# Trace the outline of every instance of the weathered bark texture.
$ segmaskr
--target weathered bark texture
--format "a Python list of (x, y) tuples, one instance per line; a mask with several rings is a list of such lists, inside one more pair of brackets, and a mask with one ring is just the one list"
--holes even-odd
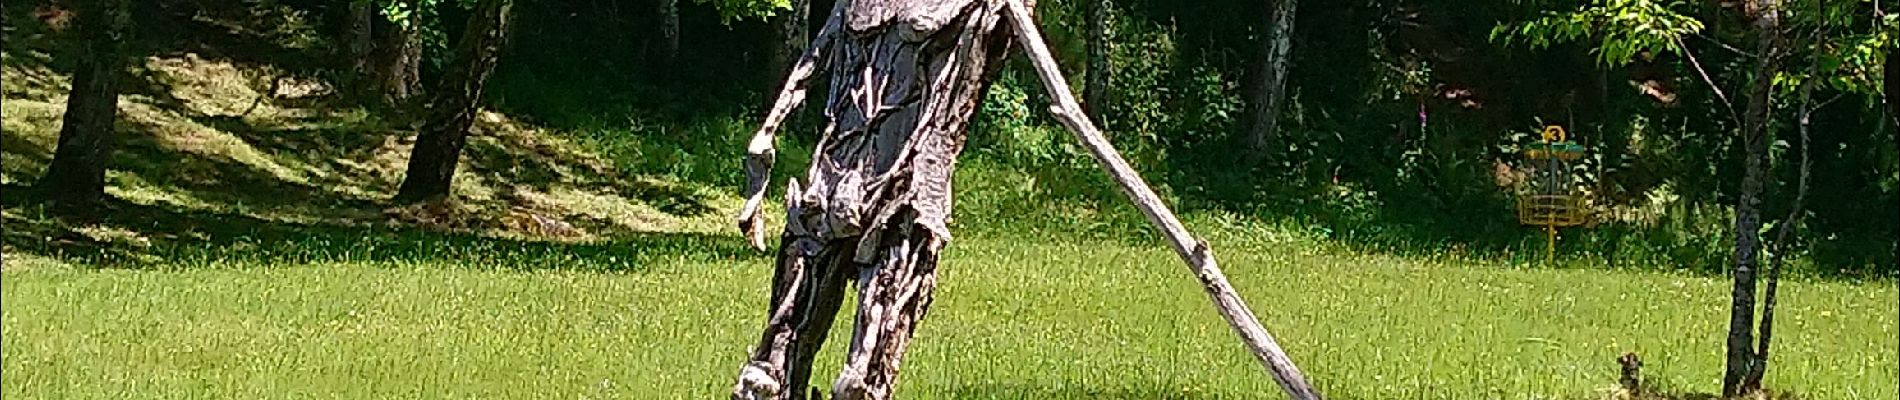
[(347, 10), (348, 27), (343, 39), (347, 46), (352, 65), (352, 72), (357, 76), (371, 76), (373, 70), (371, 66), (372, 52), (375, 48), (373, 28), (378, 17), (375, 6), (371, 0), (350, 0)]
[(657, 48), (649, 49), (653, 52), (647, 57), (662, 66), (672, 66), (674, 60), (678, 55), (680, 35), (678, 0), (657, 0), (657, 10), (659, 17), (658, 27), (659, 41)]
[(1747, 95), (1748, 102), (1741, 134), (1744, 152), (1744, 169), (1735, 218), (1736, 241), (1733, 258), (1734, 266), (1730, 325), (1727, 340), (1726, 362), (1723, 380), (1723, 393), (1726, 398), (1742, 394), (1743, 382), (1756, 358), (1753, 341), (1756, 276), (1759, 263), (1759, 240), (1760, 216), (1767, 150), (1767, 133), (1772, 107), (1772, 78), (1779, 68), (1780, 51), (1779, 0), (1754, 0), (1751, 8), (1754, 12), (1754, 28), (1759, 38), (1757, 52), (1759, 63)]
[[(1900, 153), (1900, 45), (1893, 45), (1887, 48), (1884, 69), (1884, 99), (1891, 122), (1890, 126), (1894, 129), (1896, 151)], [(1896, 265), (1896, 270), (1900, 270), (1900, 235), (1896, 235), (1894, 239), (1894, 261)], [(1900, 222), (1896, 222), (1896, 231), (1900, 233)]]
[(811, 0), (790, 0), (790, 9), (785, 11), (774, 17), (778, 26), (781, 44), (774, 52), (772, 61), (774, 66), (790, 66), (795, 64), (796, 59), (809, 45), (811, 40), (808, 33), (808, 29)]
[(116, 143), (114, 128), (118, 113), (119, 81), (127, 59), (123, 45), (130, 20), (127, 0), (75, 1), (77, 15), (75, 23), (80, 48), (55, 153), (46, 172), (37, 184), (38, 189), (55, 201), (82, 204), (95, 202), (103, 197), (105, 171), (110, 162)]
[[(1808, 80), (1802, 84), (1799, 94), (1800, 108), (1798, 115), (1799, 155), (1796, 195), (1791, 204), (1789, 213), (1776, 228), (1776, 238), (1771, 244), (1774, 249), (1767, 265), (1761, 313), (1757, 331), (1755, 360), (1743, 383), (1742, 393), (1760, 391), (1768, 364), (1773, 334), (1773, 326), (1778, 297), (1779, 279), (1787, 255), (1793, 248), (1794, 234), (1801, 222), (1808, 193), (1812, 167), (1810, 155), (1810, 135), (1811, 117), (1816, 107), (1811, 99), (1815, 80)], [(1811, 65), (1809, 70), (1810, 76), (1816, 76), (1817, 65)]]
[[(1884, 67), (1884, 98), (1894, 134), (1895, 150), (1900, 153), (1900, 97), (1900, 73), (1900, 45), (1890, 45), (1886, 51), (1886, 59)], [(1900, 234), (1895, 234), (1893, 254), (1896, 270), (1900, 270)], [(1900, 232), (1900, 222), (1896, 222), (1896, 232)], [(1900, 333), (1896, 338), (1900, 339)], [(1896, 343), (1900, 343), (1897, 339)]]
[(1262, 41), (1263, 62), (1257, 63), (1253, 100), (1249, 103), (1253, 109), (1248, 140), (1249, 155), (1256, 158), (1266, 155), (1270, 144), (1277, 138), (1279, 115), (1284, 101), (1297, 2), (1297, 0), (1273, 0), (1271, 21), (1267, 34)]
[(1056, 99), (1050, 110), (1084, 145), (1148, 219), (1166, 237), (1173, 248), (1199, 279), (1217, 310), (1291, 398), (1298, 400), (1318, 400), (1320, 396), (1268, 332), (1262, 326), (1225, 277), (1206, 243), (1193, 237), (1171, 211), (1119, 154), (1093, 124), (1082, 116), (1083, 111), (1069, 90), (1068, 85), (1024, 7), (1012, 0), (1005, 0), (1014, 32), (1034, 63), (1047, 91)]
[(466, 135), (473, 122), (486, 81), (498, 63), (507, 34), (513, 0), (483, 0), (472, 14), (457, 50), (457, 58), (445, 71), (441, 87), (435, 91), (429, 117), (420, 132), (410, 158), (404, 180), (395, 199), (400, 204), (443, 198), (448, 195), (460, 153), (466, 142)]
[(860, 301), (850, 350), (831, 394), (836, 399), (888, 399), (893, 392), (900, 362), (911, 335), (930, 305), (936, 282), (937, 259), (950, 237), (946, 224), (951, 208), (950, 176), (969, 122), (1010, 44), (1010, 33), (1025, 46), (1056, 101), (1052, 112), (1076, 133), (1146, 215), (1167, 234), (1177, 252), (1193, 267), (1218, 309), (1287, 391), (1297, 399), (1319, 398), (1231, 288), (1205, 244), (1194, 239), (1084, 115), (1034, 26), (1027, 7), (1015, 0), (840, 0), (823, 30), (794, 67), (765, 122), (750, 143), (746, 167), (748, 183), (738, 225), (755, 247), (763, 247), (761, 205), (774, 155), (773, 144), (777, 129), (804, 97), (807, 82), (819, 68), (830, 71), (828, 124), (808, 173), (809, 187), (788, 184), (786, 229), (781, 236), (767, 325), (733, 389), (733, 399), (804, 399), (810, 364), (841, 301), (844, 282), (855, 277)]
[(406, 21), (392, 21), (392, 16), (386, 15), (376, 18), (372, 28), (376, 44), (372, 54), (374, 69), (373, 78), (384, 103), (390, 106), (403, 106), (421, 92), (420, 69), (422, 58), (422, 41), (418, 27), (421, 23), (418, 12), (414, 11), (417, 6), (413, 0), (401, 0), (411, 11)]
[(1083, 98), (1083, 105), (1093, 123), (1105, 126), (1106, 116), (1111, 112), (1108, 98), (1113, 71), (1111, 60), (1112, 33), (1111, 29), (1111, 0), (1084, 0), (1086, 18), (1087, 52), (1088, 59), (1085, 70), (1086, 79)]
[(827, 69), (830, 80), (826, 133), (819, 142), (803, 189), (794, 181), (786, 193), (787, 222), (781, 241), (767, 326), (733, 390), (734, 399), (805, 399), (810, 365), (842, 300), (844, 282), (855, 277), (860, 304), (848, 355), (831, 391), (834, 399), (885, 399), (891, 397), (906, 346), (934, 296), (938, 256), (951, 237), (946, 224), (951, 207), (951, 170), (965, 140), (966, 128), (1009, 43), (999, 30), (1000, 3), (970, 0), (841, 0), (796, 66), (748, 151), (746, 201), (738, 222), (756, 246), (763, 247), (760, 207), (774, 153), (772, 147), (777, 128), (804, 97), (805, 86), (814, 71)]

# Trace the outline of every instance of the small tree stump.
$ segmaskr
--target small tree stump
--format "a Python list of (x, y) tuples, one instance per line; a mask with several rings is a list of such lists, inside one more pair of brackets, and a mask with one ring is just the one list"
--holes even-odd
[(1642, 394), (1641, 383), (1641, 371), (1642, 363), (1638, 356), (1635, 352), (1627, 352), (1616, 359), (1621, 368), (1620, 373), (1619, 384), (1623, 390), (1633, 396)]

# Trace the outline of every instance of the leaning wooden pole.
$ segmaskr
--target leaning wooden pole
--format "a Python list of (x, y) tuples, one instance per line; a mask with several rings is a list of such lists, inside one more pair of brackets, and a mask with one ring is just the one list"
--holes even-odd
[(1162, 231), (1174, 249), (1198, 277), (1220, 313), (1283, 389), (1294, 399), (1317, 399), (1321, 397), (1274, 339), (1262, 326), (1222, 273), (1206, 243), (1194, 238), (1160, 198), (1119, 154), (1091, 121), (1086, 116), (1070, 91), (1070, 87), (1050, 53), (1028, 11), (1018, 0), (1003, 0), (1008, 4), (1005, 16), (1055, 102), (1050, 110), (1083, 144), (1153, 224)]

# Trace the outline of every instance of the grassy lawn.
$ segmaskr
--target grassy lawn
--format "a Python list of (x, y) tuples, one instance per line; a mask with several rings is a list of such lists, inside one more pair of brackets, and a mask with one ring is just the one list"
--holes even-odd
[[(762, 324), (767, 258), (679, 249), (620, 271), (589, 271), (585, 259), (533, 268), (492, 268), (449, 261), (320, 263), (301, 265), (224, 264), (144, 269), (95, 269), (32, 256), (10, 259), (4, 273), (4, 394), (8, 398), (715, 398), (726, 388)], [(1615, 379), (1614, 357), (1626, 350), (1642, 354), (1651, 380), (1680, 391), (1711, 392), (1717, 389), (1727, 284), (1712, 278), (1591, 270), (1525, 269), (1328, 253), (1304, 245), (1216, 241), (1235, 284), (1325, 393), (1339, 399), (1449, 398), (1603, 398)], [(908, 398), (1273, 398), (1277, 389), (1236, 341), (1171, 254), (1156, 246), (966, 238), (951, 247), (939, 299), (907, 360), (901, 394)], [(1894, 288), (1890, 285), (1797, 281), (1786, 284), (1769, 386), (1813, 399), (1885, 398), (1896, 385)], [(820, 362), (818, 382), (828, 382), (842, 352), (835, 339)], [(843, 323), (834, 337), (849, 337)]]

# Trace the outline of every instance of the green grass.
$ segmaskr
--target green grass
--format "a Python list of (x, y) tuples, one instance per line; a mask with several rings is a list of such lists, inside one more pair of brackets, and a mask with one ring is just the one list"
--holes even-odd
[[(757, 337), (769, 272), (767, 258), (680, 248), (630, 271), (586, 271), (586, 259), (534, 269), (489, 268), (449, 261), (289, 264), (217, 263), (144, 269), (96, 269), (38, 257), (10, 260), (4, 275), (4, 394), (7, 398), (415, 398), (712, 398), (724, 390)], [(1652, 381), (1694, 393), (1717, 390), (1726, 281), (1699, 277), (1585, 270), (1520, 269), (1315, 251), (1304, 245), (1224, 240), (1215, 243), (1235, 284), (1325, 394), (1342, 399), (1443, 398), (1604, 398), (1615, 377), (1614, 357), (1627, 350), (1642, 354)], [(1236, 341), (1175, 257), (1159, 247), (980, 237), (957, 241), (947, 255), (940, 295), (906, 362), (901, 394), (909, 398), (1253, 398), (1278, 389)], [(1883, 285), (1799, 281), (1786, 283), (1769, 386), (1810, 399), (1885, 398), (1896, 385), (1895, 325), (1895, 288)], [(820, 362), (818, 382), (828, 382), (842, 352), (834, 342)], [(833, 337), (849, 337), (843, 323)]]

